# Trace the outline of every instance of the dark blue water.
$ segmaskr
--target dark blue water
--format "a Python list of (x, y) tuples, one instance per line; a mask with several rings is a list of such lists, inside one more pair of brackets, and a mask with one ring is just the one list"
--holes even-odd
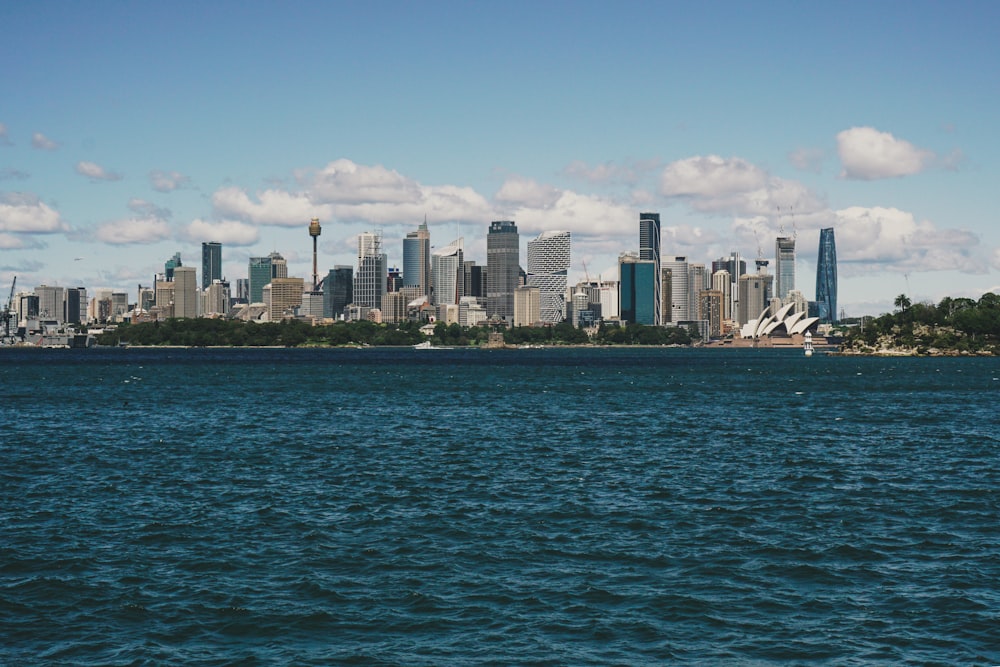
[(0, 664), (586, 665), (695, 663), (760, 664), (1000, 664), (1000, 359), (811, 358), (784, 351), (603, 350), (445, 351), (382, 350), (132, 350), (1, 352), (0, 359)]

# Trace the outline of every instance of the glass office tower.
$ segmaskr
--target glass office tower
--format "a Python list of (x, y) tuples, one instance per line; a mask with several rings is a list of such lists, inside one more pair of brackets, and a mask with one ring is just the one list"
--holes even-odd
[(820, 232), (817, 266), (816, 291), (816, 299), (820, 321), (826, 323), (835, 323), (837, 318), (837, 264), (834, 228), (823, 228)]

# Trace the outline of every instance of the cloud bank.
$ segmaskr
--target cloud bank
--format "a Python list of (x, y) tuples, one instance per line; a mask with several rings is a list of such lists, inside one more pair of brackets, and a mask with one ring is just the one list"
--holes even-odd
[(856, 127), (840, 132), (837, 136), (838, 153), (843, 169), (840, 177), (853, 180), (874, 180), (900, 177), (919, 173), (932, 164), (935, 159), (934, 152), (921, 149), (906, 141), (895, 137), (889, 133), (879, 131), (871, 127)]

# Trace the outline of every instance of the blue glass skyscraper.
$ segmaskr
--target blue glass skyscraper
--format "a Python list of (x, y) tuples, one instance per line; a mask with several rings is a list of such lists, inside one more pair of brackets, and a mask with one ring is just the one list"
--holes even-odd
[(653, 260), (640, 260), (634, 255), (622, 255), (619, 260), (620, 278), (620, 318), (624, 321), (637, 324), (650, 325), (655, 325), (655, 311), (654, 306), (656, 302), (654, 297), (655, 273), (655, 266)]
[(818, 310), (817, 314), (821, 322), (828, 323), (834, 323), (837, 319), (837, 262), (835, 241), (833, 228), (823, 228), (820, 232), (817, 266), (816, 291), (816, 299)]

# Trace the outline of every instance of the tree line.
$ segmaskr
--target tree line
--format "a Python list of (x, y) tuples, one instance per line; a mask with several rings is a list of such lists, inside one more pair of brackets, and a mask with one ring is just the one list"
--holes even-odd
[[(409, 321), (398, 324), (377, 324), (365, 320), (337, 322), (314, 326), (305, 321), (290, 319), (279, 322), (257, 323), (223, 319), (194, 318), (119, 325), (116, 329), (106, 331), (97, 337), (98, 344), (109, 346), (122, 345), (206, 347), (211, 346), (255, 347), (358, 346), (409, 346), (429, 340), (435, 345), (458, 346), (478, 346), (487, 343), (491, 329), (485, 326), (464, 327), (457, 324), (436, 323), (431, 336), (423, 334), (418, 323)], [(633, 324), (621, 327), (601, 325), (593, 337), (583, 330), (565, 322), (551, 326), (535, 327), (516, 327), (503, 331), (505, 343), (512, 345), (556, 345), (577, 344), (620, 345), (689, 345), (693, 340), (687, 329), (658, 327)]]
[(894, 300), (895, 312), (864, 320), (861, 325), (848, 332), (842, 345), (847, 349), (860, 349), (884, 346), (914, 349), (919, 353), (926, 353), (933, 348), (944, 351), (1000, 353), (1000, 295), (989, 291), (979, 299), (945, 297), (938, 303), (914, 303), (905, 295), (900, 295)]

